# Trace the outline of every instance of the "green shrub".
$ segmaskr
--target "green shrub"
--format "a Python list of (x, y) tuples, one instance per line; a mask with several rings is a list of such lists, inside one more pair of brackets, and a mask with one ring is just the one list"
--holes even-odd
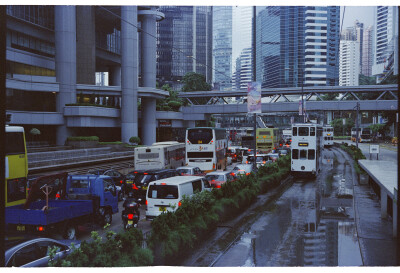
[(66, 139), (69, 141), (99, 141), (99, 137), (95, 136), (71, 136)]
[(141, 141), (141, 139), (139, 137), (135, 136), (134, 136), (130, 138), (129, 141), (131, 143), (135, 143), (139, 144)]
[(80, 248), (76, 249), (73, 248), (73, 252), (64, 259), (62, 260), (56, 260), (50, 259), (49, 266), (91, 267), (121, 267), (144, 266), (150, 266), (153, 262), (153, 253), (148, 249), (142, 249), (143, 233), (137, 229), (130, 229), (128, 230), (117, 234), (112, 231), (108, 231), (106, 235), (106, 240), (104, 243), (97, 232), (92, 232), (92, 241), (90, 242), (85, 241), (81, 243)]

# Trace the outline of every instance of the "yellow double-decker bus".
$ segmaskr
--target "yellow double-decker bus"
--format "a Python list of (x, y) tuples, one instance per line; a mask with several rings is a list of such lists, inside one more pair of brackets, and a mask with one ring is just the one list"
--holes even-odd
[(256, 149), (260, 151), (260, 152), (267, 153), (271, 152), (271, 150), (277, 147), (279, 140), (279, 129), (277, 128), (257, 128), (256, 133)]
[(25, 128), (18, 126), (6, 126), (6, 139), (5, 143), (6, 145), (5, 150), (6, 154), (5, 163), (6, 168), (5, 173), (5, 201), (6, 207), (16, 205), (22, 204), (26, 201), (27, 191), (28, 162), (24, 129)]

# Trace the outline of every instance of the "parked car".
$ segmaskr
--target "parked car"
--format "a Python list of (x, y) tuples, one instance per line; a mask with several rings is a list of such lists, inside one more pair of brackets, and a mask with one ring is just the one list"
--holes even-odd
[(232, 172), (235, 173), (236, 176), (243, 175), (250, 175), (250, 173), (257, 170), (254, 169), (252, 164), (239, 164), (235, 166)]
[(180, 174), (177, 170), (173, 169), (158, 169), (160, 170), (156, 170), (138, 171), (138, 172), (135, 176), (132, 187), (133, 191), (133, 197), (138, 198), (136, 199), (141, 199), (144, 204), (146, 200), (146, 193), (148, 186), (149, 183), (158, 180), (176, 176), (180, 176)]
[[(6, 250), (5, 255), (5, 267), (47, 267), (49, 260), (49, 253), (51, 248), (55, 247), (59, 248), (54, 259), (63, 259), (72, 252), (71, 247), (67, 244), (53, 239), (47, 238), (37, 238), (39, 239), (34, 239), (23, 242)], [(79, 247), (80, 243), (75, 246)]]
[(89, 170), (88, 173), (98, 175), (106, 175), (112, 178), (112, 179), (114, 183), (117, 188), (118, 196), (118, 201), (122, 201), (124, 197), (124, 195), (125, 189), (124, 191), (125, 183), (125, 175), (115, 170), (111, 169), (97, 169), (93, 170)]
[(211, 172), (206, 175), (205, 178), (210, 184), (212, 188), (221, 188), (222, 184), (223, 184), (227, 182), (231, 182), (235, 180), (236, 179), (234, 173), (233, 176), (231, 171), (213, 171), (215, 172)]
[(201, 171), (199, 167), (187, 166), (182, 166), (184, 167), (180, 167), (176, 168), (180, 175), (185, 176), (205, 176), (206, 174), (205, 172)]

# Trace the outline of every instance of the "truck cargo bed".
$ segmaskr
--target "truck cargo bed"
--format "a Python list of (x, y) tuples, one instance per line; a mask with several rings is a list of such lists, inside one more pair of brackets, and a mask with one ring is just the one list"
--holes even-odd
[(46, 205), (46, 201), (38, 201), (34, 202), (30, 205), (30, 209), (24, 209), (22, 205), (7, 207), (6, 210), (5, 220), (6, 224), (40, 225), (48, 225), (61, 222), (67, 220), (86, 215), (89, 215), (93, 213), (93, 200), (49, 200), (49, 208), (46, 212), (41, 209)]

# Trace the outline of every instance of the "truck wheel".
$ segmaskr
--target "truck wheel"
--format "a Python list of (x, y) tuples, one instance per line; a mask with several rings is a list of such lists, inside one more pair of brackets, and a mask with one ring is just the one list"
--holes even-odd
[(112, 214), (110, 210), (106, 210), (103, 217), (103, 225), (110, 224), (111, 226), (112, 220)]
[(72, 240), (76, 239), (76, 229), (75, 225), (71, 224), (67, 224), (63, 232), (63, 238), (65, 239)]

